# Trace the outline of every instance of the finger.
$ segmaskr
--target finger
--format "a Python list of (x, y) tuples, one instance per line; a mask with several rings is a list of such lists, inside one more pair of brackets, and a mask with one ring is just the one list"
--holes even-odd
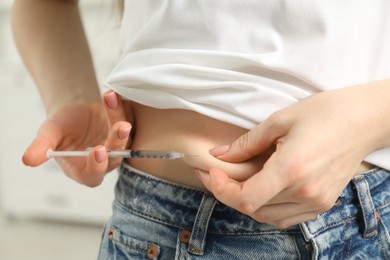
[(25, 165), (34, 167), (40, 165), (48, 160), (47, 153), (48, 149), (55, 149), (62, 139), (63, 135), (62, 131), (49, 119), (41, 126), (36, 137), (32, 142), (27, 148), (23, 156), (22, 160)]
[(306, 204), (300, 203), (283, 203), (279, 204), (268, 205), (264, 206), (255, 211), (251, 216), (253, 218), (260, 222), (264, 222), (268, 223), (280, 221), (284, 219), (290, 218), (297, 215), (301, 215), (311, 213), (316, 213), (316, 215), (321, 213), (319, 209), (311, 207)]
[[(259, 222), (271, 224), (279, 228), (285, 228), (316, 218), (319, 212), (307, 210), (309, 211), (302, 210), (303, 206), (292, 203), (291, 204), (285, 203), (278, 205), (274, 208), (271, 208), (275, 205), (266, 206), (262, 207), (258, 210), (254, 210), (256, 204), (258, 205), (263, 202), (258, 201), (254, 203), (249, 201), (245, 201), (244, 196), (240, 189), (244, 189), (242, 183), (240, 183), (228, 178), (227, 175), (222, 172), (215, 173), (220, 170), (212, 170), (210, 174), (201, 170), (196, 170), (195, 173), (208, 190), (212, 191), (218, 200), (227, 205), (245, 214), (250, 216)], [(227, 185), (235, 185), (241, 187), (238, 189), (230, 189)], [(225, 189), (223, 193), (214, 192), (219, 189)], [(220, 182), (221, 188), (217, 187), (216, 182)], [(256, 198), (256, 193), (250, 197)], [(284, 206), (288, 208), (281, 212)], [(281, 218), (278, 214), (284, 215)], [(217, 174), (220, 175), (216, 178), (215, 178)], [(270, 198), (274, 195), (270, 194)], [(229, 194), (232, 196), (225, 196)], [(214, 177), (210, 177), (213, 175), (214, 173)]]
[(277, 116), (274, 116), (264, 122), (248, 132), (244, 134), (237, 139), (229, 145), (225, 145), (211, 149), (210, 154), (216, 157), (221, 160), (231, 162), (242, 162), (254, 157), (262, 153), (273, 146), (278, 138), (285, 134), (285, 132), (287, 129), (285, 125), (279, 124), (277, 120), (272, 119)]
[(254, 213), (259, 208), (269, 201), (285, 188), (287, 184), (281, 179), (278, 176), (275, 172), (269, 169), (263, 168), (264, 169), (244, 182), (239, 182), (229, 178), (227, 174), (221, 170), (217, 169), (210, 169), (210, 181), (209, 185), (210, 189), (216, 198), (223, 203), (238, 210), (243, 213), (249, 215)]
[(290, 227), (296, 225), (300, 224), (307, 221), (317, 220), (319, 217), (319, 215), (315, 212), (306, 212), (308, 213), (299, 214), (283, 219), (275, 221), (270, 221), (266, 223), (282, 229)]
[(106, 172), (108, 163), (108, 157), (106, 148), (100, 145), (93, 148), (90, 152), (87, 158), (87, 163), (85, 169), (81, 171), (81, 173), (73, 176), (74, 179), (79, 182), (90, 187), (95, 187), (101, 184)]
[(116, 122), (123, 121), (127, 121), (126, 113), (125, 112), (122, 101), (118, 94), (111, 90), (106, 91), (103, 96), (104, 103), (106, 110), (107, 116), (108, 114), (109, 126), (112, 127)]
[[(126, 149), (130, 134), (131, 128), (131, 123), (122, 121), (120, 122), (115, 123), (111, 129), (107, 139), (105, 143), (105, 147), (110, 150), (121, 150)], [(113, 168), (119, 165), (122, 160), (122, 158), (111, 158), (109, 164), (109, 168)]]
[(195, 169), (194, 172), (194, 173), (196, 176), (203, 184), (206, 188), (208, 190), (211, 192), (212, 192), (211, 181), (209, 172), (204, 171), (199, 169)]

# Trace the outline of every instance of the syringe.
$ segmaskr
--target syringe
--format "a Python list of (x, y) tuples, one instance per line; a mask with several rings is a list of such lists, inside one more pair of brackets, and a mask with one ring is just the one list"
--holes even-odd
[[(188, 156), (195, 156), (193, 155), (189, 155), (174, 151), (154, 150), (107, 150), (108, 157), (113, 158), (132, 158), (155, 159), (163, 159), (172, 160), (182, 158)], [(64, 156), (88, 156), (91, 150), (90, 148), (84, 151), (55, 151), (51, 149), (47, 150), (47, 156), (48, 158)]]

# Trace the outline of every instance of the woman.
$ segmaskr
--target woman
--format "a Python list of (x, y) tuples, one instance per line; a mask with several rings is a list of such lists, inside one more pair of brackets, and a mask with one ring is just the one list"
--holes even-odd
[(252, 1), (190, 1), (126, 1), (122, 21), (121, 58), (107, 80), (107, 86), (112, 89), (104, 94), (101, 102), (88, 48), (75, 1), (36, 1), (15, 1), (13, 20), (15, 38), (21, 54), (39, 89), (49, 116), (26, 152), (23, 159), (25, 165), (36, 166), (45, 162), (47, 149), (80, 150), (95, 145), (88, 158), (61, 158), (57, 160), (67, 175), (84, 185), (95, 186), (102, 182), (105, 174), (122, 163), (121, 159), (108, 159), (107, 149), (143, 149), (174, 150), (195, 156), (173, 161), (134, 159), (124, 160), (116, 190), (113, 216), (106, 225), (100, 252), (100, 259), (122, 258), (181, 259), (201, 256), (205, 259), (324, 258), (367, 256), (373, 258), (389, 258), (389, 172), (383, 169), (390, 142), (389, 71), (390, 21), (386, 14), (388, 4), (385, 0), (375, 4), (301, 1), (284, 2)]

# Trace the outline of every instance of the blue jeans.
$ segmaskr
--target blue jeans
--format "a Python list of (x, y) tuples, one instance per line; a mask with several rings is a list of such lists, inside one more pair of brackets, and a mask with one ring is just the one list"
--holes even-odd
[(333, 208), (319, 216), (316, 220), (310, 221), (285, 229), (279, 229), (269, 225), (257, 222), (233, 209), (220, 203), (208, 192), (186, 187), (163, 180), (123, 165), (116, 189), (116, 199), (113, 205), (113, 215), (105, 227), (100, 250), (99, 259), (224, 259), (371, 259), (390, 259), (390, 172), (377, 168), (356, 176), (345, 189)]

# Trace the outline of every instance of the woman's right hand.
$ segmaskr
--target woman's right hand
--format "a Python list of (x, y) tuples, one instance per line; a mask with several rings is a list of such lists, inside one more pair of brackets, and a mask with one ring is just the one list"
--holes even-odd
[(107, 149), (116, 150), (125, 149), (129, 147), (131, 140), (130, 135), (132, 118), (131, 113), (115, 92), (111, 91), (107, 91), (103, 96), (103, 104), (92, 102), (77, 103), (61, 107), (50, 113), (40, 128), (36, 137), (26, 150), (23, 159), (23, 163), (28, 166), (38, 166), (48, 160), (47, 153), (48, 149), (59, 150), (84, 150), (90, 147), (93, 147), (88, 157), (56, 157), (55, 159), (67, 176), (82, 184), (92, 187), (98, 186), (103, 180), (105, 174), (119, 166), (121, 162), (121, 158), (108, 158), (107, 153)]

